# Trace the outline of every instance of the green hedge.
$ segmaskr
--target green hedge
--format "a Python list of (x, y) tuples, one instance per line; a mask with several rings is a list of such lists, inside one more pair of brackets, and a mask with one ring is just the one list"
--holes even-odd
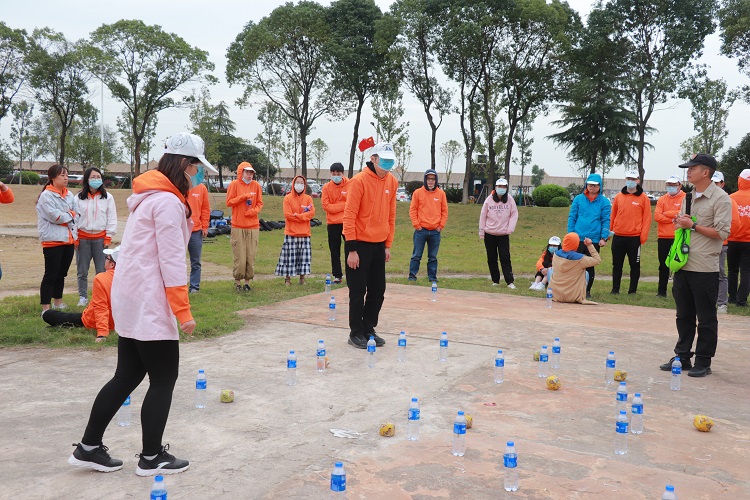
[(553, 184), (547, 184), (535, 188), (532, 194), (535, 205), (542, 207), (550, 207), (550, 202), (553, 198), (562, 197), (569, 198), (569, 193), (564, 187)]
[(560, 196), (553, 198), (549, 203), (549, 207), (567, 207), (570, 205), (570, 201), (568, 197)]
[(463, 188), (446, 188), (444, 190), (446, 194), (447, 202), (450, 203), (461, 203), (463, 195)]

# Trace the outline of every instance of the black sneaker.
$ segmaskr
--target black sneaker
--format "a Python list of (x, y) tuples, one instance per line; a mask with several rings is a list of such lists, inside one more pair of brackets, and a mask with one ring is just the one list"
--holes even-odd
[[(686, 356), (687, 357), (679, 357), (682, 364), (682, 370), (684, 371), (692, 369), (692, 363), (690, 359)], [(660, 369), (663, 371), (671, 371), (672, 367), (672, 363), (673, 363), (677, 356), (673, 356), (667, 363), (660, 365)]]
[(385, 346), (386, 341), (375, 333), (376, 332), (372, 332), (371, 335), (374, 336), (374, 337), (376, 344), (377, 347), (382, 347), (384, 344)]
[(167, 443), (161, 450), (152, 460), (145, 459), (142, 454), (136, 454), (140, 459), (136, 471), (137, 476), (152, 476), (159, 475), (176, 474), (187, 470), (190, 463), (186, 460), (179, 459), (168, 453), (169, 446)]
[(123, 464), (121, 460), (111, 458), (108, 452), (108, 448), (102, 445), (90, 451), (85, 451), (79, 443), (74, 443), (75, 449), (73, 453), (68, 459), (68, 463), (74, 466), (96, 470), (102, 472), (113, 472), (121, 469)]
[(340, 277), (335, 277), (333, 281), (334, 286), (335, 285), (338, 285), (342, 283), (342, 278)]
[(349, 344), (359, 349), (367, 349), (367, 339), (361, 334), (350, 334), (348, 341)]
[(250, 288), (249, 284), (244, 284), (243, 289), (243, 291), (247, 292), (251, 291), (251, 286)]
[(706, 366), (695, 365), (692, 369), (689, 370), (688, 375), (690, 377), (704, 377), (712, 373), (711, 367)]
[(235, 288), (237, 292), (242, 292), (243, 290), (243, 289), (242, 285), (238, 284), (235, 284)]
[(590, 292), (587, 292), (586, 295), (586, 299), (589, 299), (589, 301), (592, 297)]

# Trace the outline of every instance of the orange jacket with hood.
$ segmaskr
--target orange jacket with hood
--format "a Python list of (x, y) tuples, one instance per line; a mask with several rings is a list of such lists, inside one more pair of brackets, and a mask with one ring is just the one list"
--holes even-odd
[[(734, 224), (734, 213), (728, 241), (739, 242), (750, 242), (750, 179), (746, 179), (739, 175), (738, 180), (738, 190), (729, 197), (737, 204), (738, 214), (738, 225)], [(744, 170), (741, 175), (746, 172)]]
[(646, 243), (650, 229), (651, 217), (650, 201), (644, 192), (641, 186), (637, 184), (635, 193), (629, 193), (625, 187), (616, 195), (612, 205), (611, 216), (611, 230), (618, 236), (640, 236), (640, 241), (641, 245)]
[[(284, 234), (289, 236), (300, 237), (307, 237), (311, 236), (310, 221), (315, 215), (315, 209), (311, 196), (306, 194), (307, 184), (306, 179), (302, 176), (296, 176), (291, 183), (291, 191), (284, 197), (283, 206), (283, 210), (285, 218), (285, 223)], [(302, 193), (298, 194), (294, 188), (294, 186), (299, 180), (305, 187)]]
[(385, 247), (390, 248), (394, 238), (395, 230), (396, 206), (396, 193), (398, 186), (398, 182), (392, 174), (388, 173), (381, 179), (369, 165), (353, 177), (349, 184), (349, 191), (344, 215), (343, 232), (346, 242), (347, 252), (356, 251), (356, 241), (375, 243), (385, 242)]
[(673, 220), (679, 215), (682, 203), (686, 195), (685, 191), (679, 190), (677, 194), (673, 196), (666, 194), (660, 197), (657, 201), (654, 214), (654, 219), (657, 223), (657, 238), (673, 239), (675, 231)]
[(226, 198), (226, 205), (232, 209), (232, 216), (231, 225), (236, 228), (243, 229), (257, 229), (260, 227), (258, 214), (263, 209), (262, 189), (259, 183), (253, 179), (250, 183), (245, 183), (242, 177), (244, 168), (252, 165), (247, 162), (241, 162), (237, 168), (237, 179), (231, 182), (227, 189)]
[(193, 223), (193, 232), (201, 230), (206, 230), (209, 228), (210, 220), (210, 204), (208, 195), (208, 191), (205, 184), (201, 183), (188, 191), (188, 203), (191, 209), (191, 216)]
[(348, 191), (349, 178), (342, 176), (342, 180), (338, 185), (332, 181), (326, 183), (322, 189), (321, 202), (323, 209), (326, 214), (326, 220), (328, 225), (335, 224), (343, 224), (343, 217)]
[[(441, 230), (445, 227), (448, 217), (448, 210), (446, 194), (439, 186), (437, 171), (430, 169), (425, 172), (423, 186), (417, 189), (413, 193), (409, 212), (412, 225), (415, 229), (420, 227), (427, 230)], [(436, 179), (434, 190), (428, 190), (427, 185), (427, 175), (434, 175)]]
[(84, 309), (81, 320), (85, 327), (91, 329), (96, 329), (98, 336), (108, 337), (111, 330), (115, 330), (114, 322), (111, 310), (111, 291), (114, 275), (114, 268), (102, 273), (98, 273), (95, 277), (93, 284), (92, 297), (91, 303)]

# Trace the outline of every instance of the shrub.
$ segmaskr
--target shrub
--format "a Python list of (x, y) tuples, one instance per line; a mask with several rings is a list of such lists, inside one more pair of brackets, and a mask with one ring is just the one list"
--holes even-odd
[(411, 196), (412, 196), (414, 191), (424, 185), (424, 181), (410, 181), (405, 184), (405, 186), (406, 192)]
[(551, 200), (557, 197), (564, 197), (569, 198), (569, 193), (564, 187), (553, 184), (547, 184), (535, 188), (532, 194), (533, 199), (536, 206), (544, 207), (548, 207)]
[(559, 196), (550, 200), (549, 205), (549, 207), (567, 207), (570, 205), (570, 201), (568, 197), (560, 196)]
[(444, 190), (446, 194), (447, 202), (450, 203), (461, 203), (463, 195), (463, 188), (445, 188)]

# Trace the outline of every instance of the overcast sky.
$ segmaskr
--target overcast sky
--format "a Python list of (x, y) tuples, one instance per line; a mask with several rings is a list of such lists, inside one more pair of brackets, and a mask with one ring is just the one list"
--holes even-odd
[[(242, 93), (242, 87), (226, 85), (225, 56), (227, 48), (248, 21), (258, 21), (284, 2), (277, 0), (256, 1), (220, 0), (214, 2), (149, 0), (132, 0), (125, 2), (82, 0), (35, 0), (23, 2), (6, 2), (2, 10), (2, 20), (12, 28), (23, 28), (30, 32), (35, 28), (47, 26), (64, 34), (69, 39), (82, 39), (99, 26), (123, 19), (140, 19), (149, 24), (159, 24), (165, 31), (178, 34), (190, 44), (207, 51), (216, 68), (214, 74), (221, 82), (210, 89), (213, 102), (226, 101), (231, 107), (231, 117), (237, 124), (237, 135), (252, 140), (260, 130), (256, 108), (239, 108), (233, 103)], [(659, 131), (648, 138), (655, 150), (647, 151), (645, 161), (646, 177), (664, 179), (677, 171), (676, 165), (680, 163), (679, 143), (694, 134), (689, 101), (672, 101), (654, 114), (649, 124)], [(548, 124), (557, 118), (554, 114), (537, 118), (534, 127), (533, 164), (537, 164), (552, 175), (575, 175), (566, 153), (545, 137), (559, 130)], [(429, 126), (420, 104), (409, 95), (405, 93), (403, 121), (410, 121), (410, 143), (413, 154), (409, 170), (429, 169)], [(319, 137), (329, 144), (330, 152), (324, 163), (347, 162), (354, 115), (345, 120), (330, 123), (318, 120), (308, 142)], [(737, 69), (736, 62), (719, 55), (720, 41), (717, 33), (707, 39), (701, 63), (708, 64), (710, 78), (724, 78), (732, 88), (750, 83)], [(725, 142), (725, 150), (738, 144), (749, 127), (750, 106), (739, 101), (732, 108), (728, 121), (729, 136)], [(163, 138), (189, 127), (188, 110), (174, 109), (159, 113), (158, 137)], [(458, 115), (449, 115), (437, 133), (437, 147), (452, 138), (462, 144)], [(105, 89), (104, 122), (114, 127), (123, 105), (111, 99)], [(374, 136), (369, 108), (364, 108), (360, 137)], [(585, 18), (594, 2), (587, 0), (569, 0), (569, 4)], [(92, 103), (98, 108), (102, 105), (98, 81), (92, 84)], [(0, 123), (0, 136), (8, 138), (11, 118), (7, 117)], [(392, 2), (388, 0), (375, 0), (382, 10), (386, 11)], [(621, 178), (625, 170), (617, 167), (609, 176)], [(512, 166), (511, 174), (520, 174), (519, 167)], [(159, 156), (161, 149), (156, 147), (152, 154)], [(438, 166), (443, 164), (438, 152)], [(331, 2), (321, 0), (320, 4), (327, 5)]]

